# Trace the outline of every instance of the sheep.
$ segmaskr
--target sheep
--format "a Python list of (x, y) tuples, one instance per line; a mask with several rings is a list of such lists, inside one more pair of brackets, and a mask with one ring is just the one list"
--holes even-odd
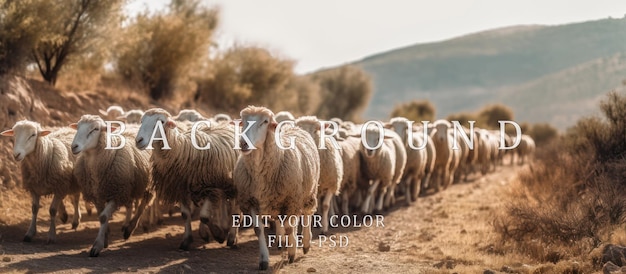
[(449, 129), (450, 134), (454, 137), (454, 136), (456, 130), (456, 141), (458, 153), (459, 154), (458, 165), (454, 169), (454, 176), (453, 183), (458, 183), (462, 179), (461, 177), (465, 175), (465, 180), (468, 177), (466, 176), (468, 168), (471, 166), (468, 162), (468, 158), (470, 153), (469, 144), (466, 143), (461, 135), (462, 134), (468, 134), (468, 136), (469, 131), (463, 127), (463, 132), (458, 132), (456, 128)]
[[(235, 197), (236, 191), (233, 181), (232, 174), (239, 153), (231, 148), (234, 146), (234, 128), (228, 124), (211, 125), (211, 129), (199, 129), (195, 132), (189, 129), (189, 125), (181, 122), (175, 122), (167, 111), (159, 108), (147, 110), (143, 117), (140, 128), (135, 139), (136, 146), (142, 150), (147, 148), (158, 124), (162, 125), (164, 137), (159, 132), (155, 138), (165, 138), (171, 149), (166, 149), (164, 141), (159, 141), (152, 144), (155, 148), (151, 156), (152, 170), (152, 177), (158, 200), (167, 204), (180, 203), (182, 215), (185, 222), (185, 231), (179, 248), (187, 251), (193, 240), (191, 233), (191, 204), (197, 204), (201, 206), (200, 215), (201, 223), (209, 228), (214, 238), (222, 244), (228, 235), (227, 246), (235, 246), (237, 230), (232, 224), (231, 212), (238, 213)], [(211, 148), (201, 151), (194, 147), (192, 133), (200, 148), (210, 144)], [(203, 236), (207, 241), (208, 236)]]
[(535, 143), (531, 136), (524, 134), (521, 137), (520, 143), (517, 149), (518, 156), (519, 160), (518, 164), (521, 165), (525, 164), (526, 160), (531, 160), (534, 154), (535, 150)]
[(101, 109), (99, 110), (100, 114), (107, 118), (108, 119), (116, 119), (116, 118), (124, 115), (125, 113), (122, 107), (114, 105), (109, 107), (108, 107), (106, 111)]
[(401, 182), (403, 184), (406, 203), (410, 205), (420, 192), (421, 184), (421, 179), (425, 175), (425, 171), (427, 162), (427, 151), (424, 149), (412, 149), (409, 144), (411, 141), (414, 146), (419, 146), (424, 143), (423, 134), (417, 134), (413, 133), (411, 140), (409, 140), (409, 131), (410, 129), (412, 134), (412, 127), (409, 129), (409, 120), (403, 117), (395, 117), (390, 120), (387, 127), (393, 129), (401, 138), (407, 154), (406, 164)]
[(361, 143), (360, 139), (347, 136), (345, 129), (340, 129), (339, 133), (345, 136), (339, 139), (338, 142), (341, 148), (340, 150), (342, 158), (343, 170), (343, 176), (340, 189), (342, 214), (347, 215), (349, 214), (350, 200), (351, 196), (355, 193), (360, 176), (361, 169), (360, 168), (361, 164), (360, 147)]
[(476, 141), (476, 148), (478, 157), (477, 161), (477, 165), (479, 165), (481, 174), (486, 175), (490, 168), (491, 158), (492, 153), (491, 150), (493, 149), (491, 144), (492, 144), (491, 136), (486, 130), (482, 129), (476, 129), (475, 131), (477, 140)]
[(202, 114), (195, 110), (191, 109), (184, 109), (179, 111), (178, 115), (171, 117), (176, 121), (184, 121), (195, 122), (203, 120), (207, 120)]
[[(264, 270), (268, 268), (269, 262), (269, 253), (264, 231), (264, 226), (259, 224), (259, 214), (271, 216), (276, 219), (279, 215), (284, 216), (305, 216), (305, 220), (309, 220), (308, 224), (303, 223), (303, 248), (304, 254), (308, 253), (311, 245), (311, 215), (317, 210), (317, 188), (320, 175), (320, 157), (314, 140), (307, 132), (298, 127), (283, 127), (280, 131), (276, 132), (277, 123), (273, 112), (265, 107), (248, 106), (239, 113), (243, 122), (244, 132), (240, 139), (241, 154), (234, 171), (234, 180), (238, 190), (238, 200), (243, 211), (249, 213), (254, 221), (255, 234), (258, 238), (260, 253), (259, 269)], [(284, 232), (288, 237), (288, 242), (295, 243), (295, 234), (297, 230), (297, 222), (294, 227), (291, 222), (285, 222)], [(287, 248), (289, 263), (294, 262), (296, 251), (294, 243)], [(280, 149), (276, 143), (276, 137), (284, 146), (294, 137), (293, 149)], [(251, 141), (249, 145), (245, 140)]]
[(24, 120), (16, 123), (12, 129), (3, 131), (0, 135), (14, 137), (13, 155), (16, 160), (21, 163), (23, 186), (30, 194), (32, 198), (32, 219), (23, 241), (30, 242), (36, 232), (36, 225), (40, 196), (53, 194), (53, 198), (49, 209), (50, 219), (50, 227), (48, 233), (47, 243), (55, 243), (56, 235), (56, 220), (57, 209), (61, 214), (61, 220), (65, 223), (68, 217), (63, 202), (64, 197), (68, 194), (72, 196), (72, 201), (74, 208), (74, 213), (72, 221), (72, 229), (76, 229), (81, 217), (79, 208), (80, 190), (76, 179), (73, 174), (75, 158), (70, 152), (70, 144), (72, 133), (68, 128), (62, 128), (52, 132), (48, 130), (42, 130), (40, 124), (32, 121)]
[[(352, 135), (355, 137), (362, 137), (362, 142), (360, 152), (362, 156), (362, 161), (361, 170), (363, 177), (361, 181), (367, 185), (360, 184), (367, 187), (367, 193), (363, 202), (361, 211), (366, 214), (370, 214), (373, 209), (379, 211), (383, 211), (383, 200), (388, 207), (392, 202), (394, 195), (386, 193), (394, 190), (395, 186), (399, 182), (403, 175), (406, 162), (406, 151), (400, 137), (393, 131), (386, 129), (381, 129), (377, 126), (369, 126), (360, 130), (365, 133), (364, 137), (358, 134)], [(381, 134), (384, 136), (381, 147), (375, 149), (370, 149), (374, 146), (379, 143)], [(374, 207), (372, 205), (375, 194), (378, 196)], [(366, 142), (369, 147), (365, 146)]]
[(219, 123), (222, 122), (230, 123), (232, 120), (232, 118), (227, 114), (220, 113), (213, 116), (213, 120)]
[(468, 176), (472, 173), (474, 172), (474, 168), (479, 158), (478, 152), (478, 148), (477, 135), (475, 130), (470, 131), (470, 130), (464, 127), (463, 127), (466, 134), (471, 137), (473, 134), (473, 138), (474, 142), (473, 145), (473, 149), (469, 149), (469, 146), (468, 149), (468, 154), (466, 158), (463, 166), (463, 170), (461, 170), (461, 172), (464, 177), (464, 181), (468, 181)]
[(276, 112), (274, 120), (278, 123), (279, 123), (286, 120), (293, 121), (295, 121), (295, 116), (291, 113), (287, 111), (281, 111), (277, 113)]
[(438, 120), (433, 123), (432, 131), (429, 133), (435, 146), (436, 153), (434, 170), (433, 171), (434, 180), (433, 185), (436, 192), (438, 192), (442, 187), (445, 189), (452, 182), (454, 174), (454, 170), (451, 170), (451, 167), (456, 165), (455, 162), (459, 160), (455, 158), (455, 153), (452, 149), (453, 136), (449, 134), (448, 128), (451, 128), (451, 124), (447, 121), (443, 120)]
[(139, 124), (144, 113), (143, 111), (138, 109), (134, 109), (127, 112), (120, 116), (116, 117), (116, 119), (126, 121), (127, 123), (134, 124)]
[(324, 234), (328, 232), (329, 211), (332, 200), (334, 196), (339, 194), (343, 177), (343, 163), (340, 148), (336, 148), (332, 142), (326, 142), (324, 147), (320, 147), (320, 130), (325, 130), (326, 127), (322, 129), (320, 120), (313, 116), (304, 116), (296, 119), (295, 124), (310, 134), (315, 141), (316, 145), (320, 149), (319, 153), (320, 161), (320, 169), (324, 171), (320, 175), (318, 189), (318, 197), (322, 205), (322, 229), (321, 233)]
[[(78, 122), (69, 126), (77, 130), (73, 140), (71, 148), (73, 154), (79, 154), (74, 170), (74, 174), (82, 187), (83, 195), (86, 200), (94, 203), (98, 211), (100, 222), (100, 228), (98, 234), (89, 254), (90, 257), (97, 257), (102, 249), (108, 247), (109, 237), (109, 221), (118, 207), (122, 206), (126, 208), (126, 219), (123, 225), (124, 239), (128, 239), (135, 229), (145, 208), (151, 204), (153, 196), (149, 189), (150, 178), (149, 165), (150, 152), (138, 150), (135, 146), (127, 144), (118, 149), (106, 149), (106, 134), (107, 128), (103, 119), (96, 115), (83, 115)], [(111, 138), (111, 147), (118, 147), (123, 142), (127, 143), (132, 142), (132, 133), (126, 132), (119, 138)], [(131, 220), (132, 204), (140, 200), (134, 215)]]

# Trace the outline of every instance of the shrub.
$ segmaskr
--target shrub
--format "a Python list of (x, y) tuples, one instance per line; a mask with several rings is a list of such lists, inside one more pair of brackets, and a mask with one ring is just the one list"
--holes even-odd
[(391, 117), (404, 117), (411, 121), (419, 122), (423, 121), (427, 121), (434, 122), (435, 116), (435, 108), (433, 104), (429, 101), (425, 100), (413, 100), (413, 101), (395, 106), (391, 113)]

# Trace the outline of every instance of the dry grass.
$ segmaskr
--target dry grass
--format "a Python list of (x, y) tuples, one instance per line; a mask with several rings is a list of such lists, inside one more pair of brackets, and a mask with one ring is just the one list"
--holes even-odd
[(626, 237), (624, 226), (626, 222), (626, 186), (623, 181), (626, 176), (626, 140), (624, 136), (626, 128), (626, 98), (616, 93), (610, 93), (607, 100), (600, 105), (604, 117), (583, 119), (563, 137), (538, 152), (537, 161), (527, 169), (520, 172), (518, 180), (507, 195), (508, 202), (493, 224), (502, 239), (498, 247), (505, 252), (514, 250), (542, 262), (549, 262), (558, 264), (563, 261), (582, 261), (581, 271), (596, 269), (599, 265), (593, 265), (598, 256), (596, 250), (609, 243), (624, 244)]

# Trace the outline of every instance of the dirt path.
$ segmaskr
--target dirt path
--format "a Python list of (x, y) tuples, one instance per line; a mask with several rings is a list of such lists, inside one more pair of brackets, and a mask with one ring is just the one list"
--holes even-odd
[[(503, 265), (514, 263), (515, 258), (489, 253), (489, 247), (495, 235), (489, 223), (493, 217), (495, 210), (502, 202), (501, 194), (514, 177), (517, 168), (500, 167), (498, 171), (470, 182), (454, 185), (444, 192), (420, 199), (411, 207), (399, 207), (384, 215), (384, 227), (343, 228), (330, 230), (336, 237), (347, 236), (348, 244), (344, 247), (331, 247), (329, 242), (321, 244), (315, 230), (313, 246), (309, 254), (304, 255), (298, 250), (296, 263), (284, 264), (285, 255), (275, 248), (271, 249), (270, 266), (275, 272), (288, 273), (316, 272), (321, 273), (394, 273), (481, 272), (485, 269), (500, 269)], [(58, 226), (57, 244), (45, 245), (47, 210), (40, 210), (40, 218), (38, 233), (32, 243), (21, 242), (28, 224), (27, 215), (19, 224), (0, 225), (0, 272), (83, 272), (106, 273), (118, 272), (219, 273), (244, 273), (255, 272), (258, 264), (258, 244), (251, 228), (241, 231), (238, 249), (234, 250), (214, 242), (206, 244), (194, 233), (195, 240), (190, 251), (177, 251), (183, 230), (179, 216), (165, 218), (165, 224), (152, 231), (144, 234), (139, 228), (129, 240), (123, 241), (121, 229), (122, 214), (117, 213), (111, 227), (111, 245), (96, 258), (88, 258), (88, 251), (97, 233), (98, 223), (95, 216), (86, 216), (77, 231), (72, 231), (70, 223)], [(197, 230), (197, 220), (192, 226)]]

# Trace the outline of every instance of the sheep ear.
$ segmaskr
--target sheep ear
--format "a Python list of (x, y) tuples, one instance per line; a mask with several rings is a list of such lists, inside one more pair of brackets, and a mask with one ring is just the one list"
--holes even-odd
[(39, 131), (38, 134), (40, 136), (46, 136), (52, 132), (48, 130), (41, 130), (43, 131)]
[(176, 128), (176, 122), (173, 120), (172, 119), (168, 119), (165, 125), (167, 127), (171, 129)]
[(277, 127), (278, 123), (274, 121), (273, 121), (269, 124), (268, 128), (273, 129), (275, 129)]
[(99, 112), (101, 114), (106, 116), (107, 115), (109, 114), (104, 110), (100, 109)]
[(77, 123), (73, 123), (69, 125), (69, 127), (76, 130), (78, 127)]
[(124, 116), (119, 116), (115, 118), (118, 120), (124, 120), (128, 117)]
[(9, 136), (14, 136), (14, 132), (11, 128), (10, 130), (6, 130), (0, 133), (1, 136), (6, 136), (11, 137)]
[(351, 137), (361, 138), (361, 134), (350, 134), (346, 136)]
[(392, 127), (393, 126), (389, 123), (384, 123), (383, 127), (387, 129), (391, 129)]

